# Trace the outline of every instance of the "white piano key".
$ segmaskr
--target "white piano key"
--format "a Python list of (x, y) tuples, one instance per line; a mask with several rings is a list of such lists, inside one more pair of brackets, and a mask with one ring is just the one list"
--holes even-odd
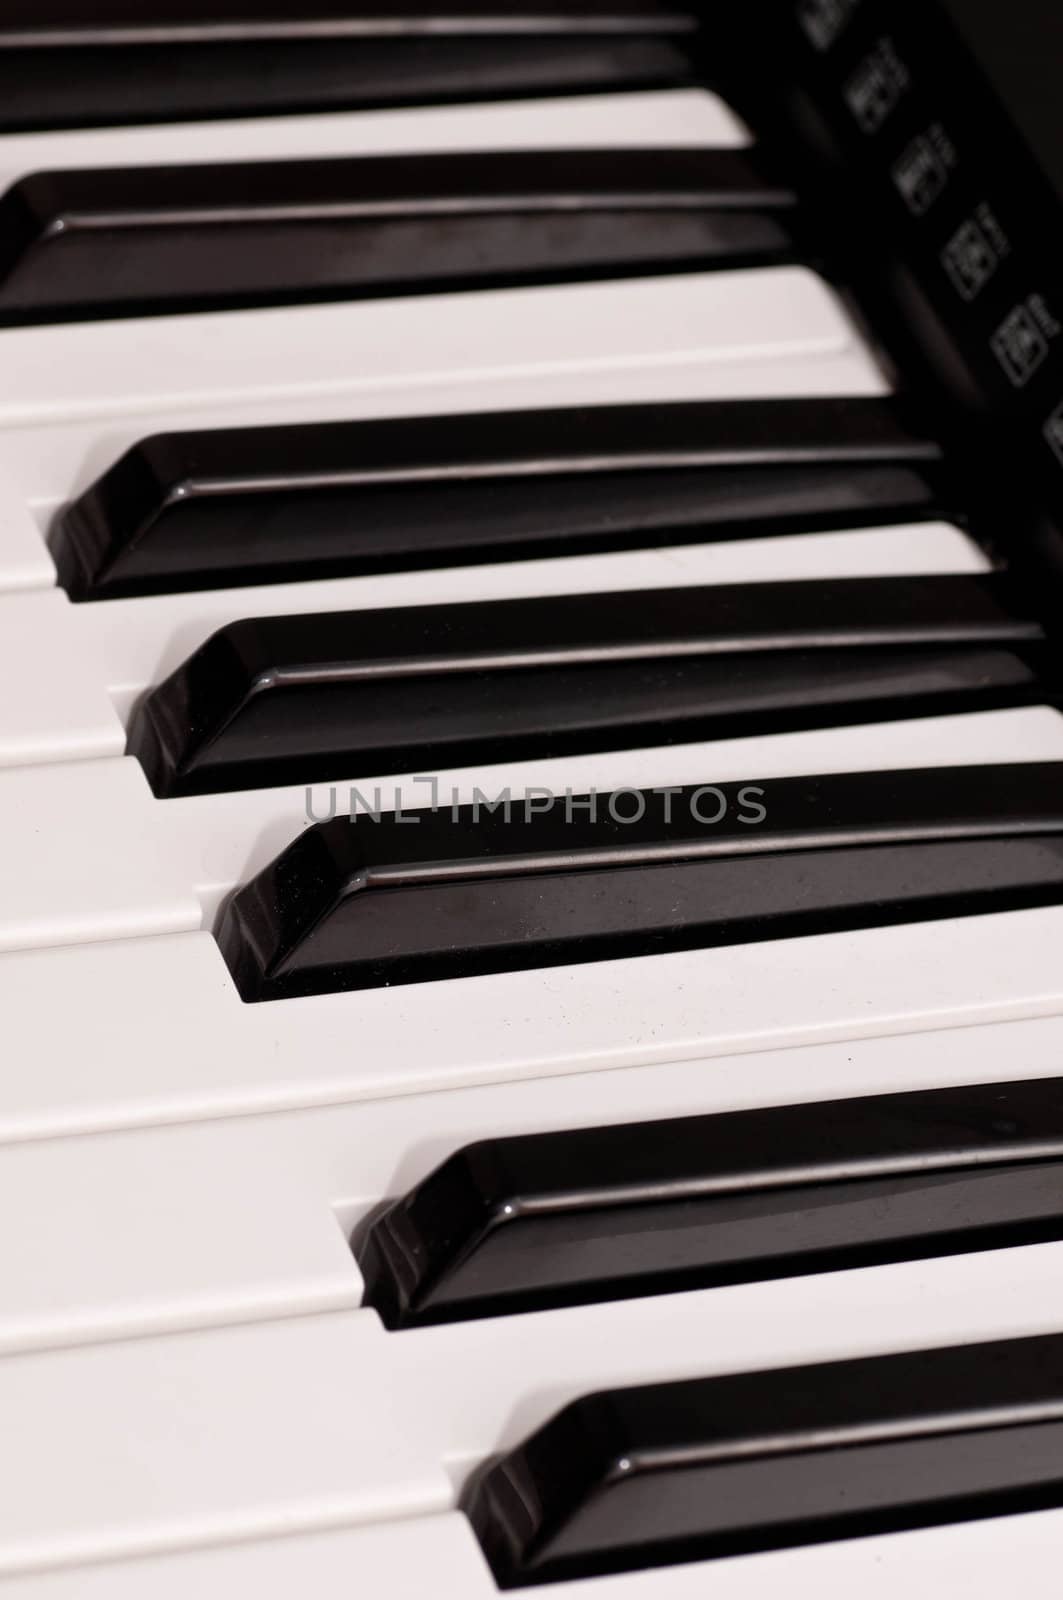
[(23, 493), (0, 469), (0, 591), (31, 589), (52, 585), (56, 580), (55, 567), (46, 545), (39, 521), (32, 513)]
[(242, 1004), (209, 933), (192, 933), (15, 953), (0, 958), (0, 1010), (17, 1070), (0, 1076), (0, 1142), (300, 1109), (681, 1061), (706, 1074), (721, 1057), (748, 1061), (757, 1052), (1054, 1016), (1063, 1012), (1063, 908), (1050, 908), (846, 933), (254, 1005)]
[(191, 797), (157, 802), (137, 761), (131, 757), (16, 767), (0, 771), (0, 952), (212, 926), (222, 897), (270, 862), (311, 821), (353, 808), (411, 809), (433, 803), (436, 782), (443, 806), (471, 803), (474, 795), (542, 789), (557, 793), (774, 778), (805, 773), (1063, 759), (1063, 716), (1048, 708), (1038, 707), (784, 734), (457, 769), (438, 776), (358, 776), (352, 781)]
[(378, 1596), (396, 1600), (497, 1600), (498, 1590), (466, 1519), (456, 1511), (319, 1534), (268, 1538), (227, 1547), (189, 1551), (43, 1573), (3, 1582), (4, 1600), (178, 1600), (194, 1594), (201, 1600), (289, 1600), (300, 1594), (316, 1600), (352, 1600), (352, 1595)]
[[(361, 1304), (362, 1282), (347, 1243), (352, 1227), (384, 1199), (406, 1192), (461, 1146), (490, 1137), (956, 1085), (1057, 1075), (1063, 1039), (1063, 1019), (1047, 1019), (818, 1045), (689, 1063), (669, 1063), (407, 1096), (263, 1117), (239, 1117), (91, 1137), (34, 1141), (0, 1147), (0, 1215), (16, 1222), (0, 1232), (0, 1354), (347, 1308)], [(71, 1209), (78, 1215), (78, 1249), (70, 1250)]]
[(293, 1534), (441, 1511), (453, 1506), (462, 1476), (489, 1453), (510, 1447), (580, 1393), (599, 1388), (1043, 1333), (1056, 1329), (1063, 1314), (1063, 1244), (1024, 1248), (480, 1322), (388, 1335), (371, 1312), (338, 1313), (9, 1358), (0, 1367), (0, 1487), (5, 1513), (0, 1532), (0, 1575), (12, 1575), (89, 1561), (225, 1543), (276, 1532)]
[(966, 534), (945, 524), (919, 524), (885, 529), (726, 542), (599, 555), (162, 596), (73, 606), (59, 589), (0, 597), (0, 679), (21, 686), (0, 724), (0, 766), (121, 755), (125, 744), (124, 724), (137, 697), (180, 665), (214, 630), (242, 617), (694, 585), (798, 579), (985, 572), (991, 563)]
[[(336, 1211), (330, 1209), (328, 1168), (317, 1165), (313, 1146), (300, 1155), (300, 1141), (256, 1118), (251, 1139), (240, 1136), (244, 1118), (229, 1123), (200, 1125), (182, 1142), (177, 1131), (89, 1140), (55, 1140), (4, 1149), (0, 1158), (0, 1197), (29, 1208), (4, 1212), (8, 1222), (0, 1231), (0, 1264), (9, 1275), (0, 1282), (0, 1352), (65, 1345), (360, 1307), (363, 1284)], [(215, 1126), (235, 1135), (227, 1142), (212, 1136)], [(71, 1217), (76, 1217), (77, 1247), (71, 1250)], [(348, 1118), (346, 1135), (360, 1137)]]
[[(174, 426), (174, 414), (195, 418), (191, 426), (213, 426), (221, 408), (237, 423), (269, 415), (278, 402), (290, 403), (295, 416), (337, 415), (319, 405), (325, 399), (349, 416), (544, 404), (652, 398), (883, 392), (885, 382), (834, 292), (804, 268), (777, 268), (390, 300), (10, 329), (0, 335), (0, 426), (8, 427), (133, 418), (139, 435)], [(18, 473), (19, 450), (10, 451), (10, 469)], [(0, 466), (10, 470), (6, 448)]]
[(834, 296), (814, 275), (797, 268), (421, 299), (0, 331), (0, 487), (17, 514), (0, 520), (0, 586), (19, 589), (54, 581), (54, 566), (30, 534), (26, 516), (44, 541), (56, 509), (88, 487), (142, 437), (165, 431), (560, 405), (885, 393), (886, 381)]
[(227, 1547), (168, 1553), (164, 1556), (68, 1568), (3, 1582), (4, 1600), (178, 1600), (186, 1600), (193, 1592), (201, 1600), (289, 1600), (300, 1594), (316, 1600), (351, 1600), (352, 1595), (378, 1596), (393, 1600), (496, 1600), (499, 1593), (466, 1518), (454, 1511), (428, 1517), (405, 1517), (397, 1521), (310, 1535), (266, 1538)]
[(383, 1329), (371, 1313), (288, 1319), (262, 1325), (14, 1359), (0, 1375), (6, 1424), (0, 1447), (0, 1489), (5, 1509), (0, 1535), (0, 1576), (97, 1559), (287, 1532), (307, 1531), (446, 1509), (453, 1491), (441, 1464), (426, 1447), (413, 1393), (388, 1382)]
[(202, 907), (182, 863), (168, 859), (165, 836), (157, 829), (151, 792), (139, 764), (128, 758), (5, 770), (0, 798), (0, 825), (7, 837), (0, 845), (0, 879), (3, 883), (3, 908), (0, 912), (0, 949), (167, 932), (201, 927)]
[(52, 170), (302, 159), (429, 152), (566, 148), (742, 147), (750, 142), (747, 131), (721, 99), (707, 90), (691, 89), (669, 91), (560, 97), (549, 99), (306, 116), (272, 117), (227, 121), (222, 129), (214, 122), (5, 135), (0, 146), (0, 191), (27, 174)]
[(4, 1600), (179, 1600), (194, 1594), (202, 1600), (289, 1600), (302, 1594), (316, 1600), (352, 1600), (352, 1595), (387, 1596), (387, 1600), (497, 1600), (498, 1590), (466, 1519), (457, 1511), (317, 1534), (267, 1538), (228, 1547), (188, 1551), (86, 1567), (80, 1565), (3, 1582)]
[[(1063, 1534), (1063, 1511), (1047, 1511), (713, 1561), (694, 1563), (553, 1585), (555, 1600), (701, 1600), (776, 1600), (781, 1593), (795, 1600), (896, 1600), (900, 1594), (933, 1595), (935, 1600), (995, 1600), (1014, 1589), (1030, 1600), (1054, 1600), (1058, 1592), (1058, 1550)], [(498, 1592), (466, 1519), (454, 1512), (325, 1534), (263, 1540), (226, 1547), (39, 1574), (5, 1583), (5, 1600), (185, 1600), (192, 1593), (204, 1600), (231, 1600), (232, 1596), (254, 1596), (254, 1600), (288, 1600), (303, 1593), (317, 1600), (349, 1600), (352, 1592), (383, 1595), (395, 1600), (496, 1600)]]
[[(115, 707), (108, 680), (79, 615), (64, 592), (55, 586), (0, 596), (0, 681), (12, 687), (5, 697), (0, 725), (0, 767), (25, 764), (121, 755), (125, 746), (124, 727)], [(106, 618), (100, 618), (100, 632), (107, 634)]]

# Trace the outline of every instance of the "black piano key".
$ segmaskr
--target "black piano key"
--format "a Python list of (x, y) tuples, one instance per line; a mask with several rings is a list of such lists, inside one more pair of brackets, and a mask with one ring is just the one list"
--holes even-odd
[(940, 451), (887, 400), (821, 399), (587, 408), (229, 430), (159, 436), (140, 443), (58, 517), (51, 540), (62, 584), (78, 600), (561, 554), (932, 519), (951, 511)]
[(652, 744), (1044, 701), (1053, 691), (1036, 669), (1044, 631), (1022, 610), (1000, 576), (791, 582), (609, 593), (243, 620), (222, 629), (140, 703), (130, 724), (128, 749), (139, 758), (158, 796), (169, 796), (417, 770), (641, 744)]
[(1045, 1080), (885, 1096), (496, 1139), (461, 1149), (376, 1219), (356, 1244), (368, 1302), (392, 1329), (726, 1285), (1063, 1238), (1063, 1085)]
[(1053, 1335), (662, 1384), (595, 1394), (572, 1403), (510, 1453), (485, 1466), (468, 1484), (462, 1502), (501, 1588), (509, 1588), (673, 1563), (1030, 1511), (1063, 1504), (1063, 1337)]
[(760, 171), (756, 158), (743, 150), (695, 150), (611, 151), (534, 151), (46, 172), (24, 178), (0, 200), (0, 319), (10, 323), (207, 310), (341, 298), (479, 289), (650, 273), (771, 265), (793, 260), (799, 251), (788, 219), (795, 197)]
[(650, 0), (541, 0), (507, 9), (493, 0), (463, 0), (453, 7), (412, 0), (317, 0), (301, 9), (284, 0), (199, 0), (190, 6), (171, 0), (112, 0), (6, 0), (0, 26), (0, 132), (395, 106), (683, 86), (701, 79), (696, 20), (691, 7)]
[(218, 942), (244, 1000), (260, 1000), (793, 936), (1055, 903), (1063, 898), (1063, 763), (814, 777), (608, 795), (514, 798), (488, 790), (471, 805), (453, 808), (448, 795), (421, 811), (373, 812), (373, 798), (339, 791), (336, 816), (312, 827), (229, 900), (218, 925)]

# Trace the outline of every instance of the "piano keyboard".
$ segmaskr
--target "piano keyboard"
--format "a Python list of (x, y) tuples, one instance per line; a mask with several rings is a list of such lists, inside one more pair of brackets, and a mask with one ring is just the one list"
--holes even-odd
[[(0, 1082), (0, 1587), (13, 1600), (176, 1600), (177, 1595), (472, 1600), (543, 1583), (564, 1600), (766, 1600), (767, 1596), (1052, 1595), (1063, 1519), (1063, 966), (1063, 705), (1052, 609), (964, 453), (833, 261), (822, 198), (789, 178), (783, 150), (747, 118), (728, 29), (685, 8), (615, 0), (527, 7), (319, 4), (308, 21), (277, 0), (170, 9), (111, 0), (98, 20), (54, 0), (0, 20), (0, 1003), (8, 1066)], [(845, 49), (855, 2), (797, 6), (810, 49)], [(885, 122), (905, 88), (903, 63), (878, 49), (867, 103)]]

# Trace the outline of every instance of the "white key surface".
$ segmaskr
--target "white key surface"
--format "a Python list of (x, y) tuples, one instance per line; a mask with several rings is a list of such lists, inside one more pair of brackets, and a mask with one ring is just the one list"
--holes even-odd
[(9, 134), (0, 141), (0, 190), (35, 172), (78, 169), (324, 159), (340, 157), (461, 151), (569, 148), (739, 147), (748, 143), (748, 133), (724, 102), (707, 90), (689, 89), (654, 92), (609, 94), (399, 110), (229, 120), (220, 130), (217, 122)]
[(256, 1600), (292, 1600), (293, 1595), (313, 1596), (313, 1600), (350, 1600), (353, 1592), (396, 1600), (497, 1600), (498, 1591), (466, 1519), (455, 1511), (315, 1534), (273, 1537), (204, 1550), (168, 1551), (165, 1555), (65, 1568), (2, 1581), (5, 1600), (134, 1600), (186, 1600), (191, 1592), (203, 1600), (224, 1600), (253, 1595)]
[(290, 402), (296, 416), (323, 416), (319, 402), (329, 398), (351, 416), (409, 411), (415, 403), (430, 412), (491, 406), (665, 398), (846, 392), (881, 393), (883, 381), (836, 296), (807, 268), (783, 267), (750, 272), (705, 273), (564, 286), (8, 329), (0, 337), (0, 426), (94, 420), (97, 425), (134, 414), (141, 433), (171, 427), (173, 415), (191, 412), (207, 427), (222, 406), (239, 422), (263, 415), (268, 402)]
[(20, 1068), (0, 1078), (0, 1141), (288, 1110), (677, 1061), (707, 1064), (731, 1055), (1055, 1015), (1063, 1009), (1063, 986), (1057, 953), (1063, 933), (1063, 908), (1048, 908), (734, 947), (252, 1005), (241, 1003), (210, 934), (190, 933), (21, 952), (0, 958), (0, 1002)]
[[(553, 1586), (561, 1600), (695, 1600), (710, 1594), (722, 1600), (774, 1600), (782, 1593), (797, 1600), (897, 1600), (897, 1594), (934, 1594), (936, 1600), (997, 1600), (1014, 1586), (1034, 1600), (1047, 1600), (1057, 1594), (1057, 1553), (1063, 1533), (1063, 1511), (876, 1536), (709, 1562), (694, 1562), (602, 1578)], [(213, 1600), (252, 1593), (259, 1600), (289, 1600), (292, 1594), (313, 1594), (315, 1600), (348, 1600), (353, 1587), (396, 1600), (494, 1600), (498, 1592), (466, 1520), (454, 1512), (364, 1528), (278, 1539), (42, 1574), (6, 1583), (11, 1600), (184, 1600), (191, 1593)]]
[(48, 586), (55, 582), (55, 567), (46, 547), (40, 520), (33, 512), (22, 488), (8, 477), (0, 467), (0, 593)]
[[(1063, 1531), (1063, 1512), (1051, 1511), (706, 1562), (697, 1562), (552, 1586), (558, 1600), (702, 1600), (776, 1600), (782, 1592), (796, 1600), (895, 1600), (899, 1594), (933, 1594), (936, 1600), (996, 1600), (1015, 1586), (1033, 1600), (1053, 1600), (1058, 1591), (1057, 1558)], [(350, 1600), (352, 1589), (402, 1600), (495, 1600), (498, 1591), (465, 1518), (454, 1512), (320, 1534), (281, 1538), (56, 1571), (8, 1581), (3, 1592), (13, 1600), (185, 1600), (191, 1592), (205, 1600), (230, 1600), (233, 1595), (254, 1595), (257, 1600), (291, 1600), (291, 1595), (310, 1594), (317, 1600)]]

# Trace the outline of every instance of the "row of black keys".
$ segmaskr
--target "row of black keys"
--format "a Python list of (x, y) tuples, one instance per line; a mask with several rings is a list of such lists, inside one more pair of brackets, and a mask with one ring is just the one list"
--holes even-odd
[[(743, 150), (633, 150), (618, 163), (615, 151), (546, 151), (45, 172), (26, 177), (0, 200), (0, 322), (30, 322), (206, 309), (767, 264), (792, 260), (800, 253), (792, 193)], [(81, 26), (69, 8), (0, 21), (0, 130), (19, 127), (348, 106), (681, 84), (696, 81), (691, 14), (645, 4), (561, 5), (555, 2), (521, 15), (480, 3), (449, 17), (425, 6), (325, 6), (331, 16), (292, 17), (276, 6), (243, 5), (227, 18), (174, 18), (127, 6)]]
[[(161, 797), (505, 759), (1044, 701), (1054, 694), (1052, 659), (1043, 627), (1005, 577), (724, 585), (720, 586), (243, 620), (221, 630), (138, 706), (129, 741)], [(158, 586), (385, 570), (881, 524), (944, 515), (947, 495), (939, 449), (908, 427), (893, 402), (831, 400), (616, 408), (239, 431), (153, 439), (135, 449), (60, 518), (52, 545), (72, 592), (94, 597)]]
[[(371, 1224), (356, 1246), (372, 1303), (392, 1329), (1058, 1240), (1063, 1234), (1063, 1096), (1058, 1079), (927, 1092), (497, 1140), (463, 1149)], [(1063, 1339), (1057, 1336), (601, 1393), (571, 1405), (515, 1450), (474, 1476), (463, 1501), (500, 1585), (508, 1587), (1063, 1504)]]
[(451, 6), (412, 0), (319, 0), (299, 8), (283, 0), (6, 0), (0, 24), (0, 131), (354, 109), (505, 97), (680, 86), (699, 81), (702, 73), (699, 7), (663, 0), (539, 0), (505, 7), (496, 0), (463, 0)]
[[(1055, 655), (1046, 626), (1004, 575), (743, 585), (251, 620), (227, 626), (136, 708), (129, 741), (161, 796), (343, 779), (469, 763), (1043, 703), (1059, 699)], [(414, 828), (395, 816), (334, 821), (311, 831), (230, 902), (218, 935), (243, 995), (253, 1000), (1053, 902), (1060, 892), (1054, 767), (773, 783), (762, 825), (731, 827), (732, 797), (645, 797), (542, 805), (423, 812)], [(395, 566), (870, 524), (941, 514), (946, 496), (939, 452), (884, 402), (824, 401), (625, 409), (224, 433), (153, 441), (133, 452), (60, 520), (56, 549), (102, 576), (102, 593), (169, 571), (209, 584), (221, 571), (277, 576)]]

